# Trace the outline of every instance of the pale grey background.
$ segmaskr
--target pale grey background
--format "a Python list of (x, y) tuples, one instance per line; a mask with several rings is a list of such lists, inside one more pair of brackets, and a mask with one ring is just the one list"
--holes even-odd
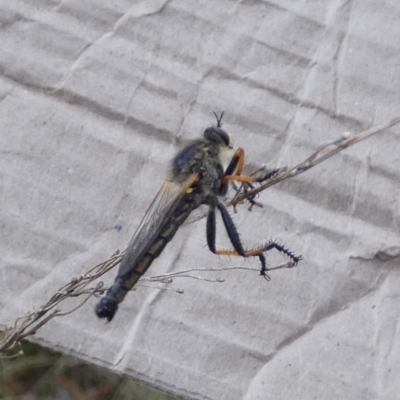
[[(299, 162), (323, 141), (338, 138), (343, 131), (359, 131), (400, 115), (400, 4), (397, 0), (209, 1), (4, 0), (0, 2), (0, 173), (0, 210), (1, 326), (11, 325), (16, 316), (41, 304), (64, 284), (126, 245), (163, 179), (171, 158), (186, 140), (198, 137), (206, 127), (215, 122), (212, 112), (225, 110), (224, 126), (246, 150), (251, 169), (264, 162), (271, 167)], [(273, 238), (282, 240), (294, 251), (305, 257), (297, 269), (274, 272), (270, 283), (247, 271), (213, 274), (228, 279), (223, 285), (181, 279), (173, 284), (186, 290), (184, 296), (142, 288), (129, 295), (111, 325), (98, 320), (93, 313), (94, 299), (76, 313), (53, 321), (38, 332), (35, 341), (125, 374), (189, 399), (398, 399), (400, 388), (399, 262), (400, 184), (399, 126), (346, 151), (318, 167), (263, 194), (264, 208), (248, 213), (244, 206), (234, 217), (247, 246)], [(258, 265), (256, 260), (232, 260), (214, 257), (205, 247), (205, 220), (183, 228), (152, 268), (153, 273), (205, 266)], [(227, 245), (226, 235), (220, 230), (218, 244)], [(113, 272), (104, 278), (108, 285), (114, 278)]]

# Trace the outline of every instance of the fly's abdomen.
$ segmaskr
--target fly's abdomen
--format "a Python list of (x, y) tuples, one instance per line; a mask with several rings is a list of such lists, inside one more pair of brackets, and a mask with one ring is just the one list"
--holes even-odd
[[(125, 273), (117, 276), (113, 285), (108, 290), (105, 297), (97, 304), (95, 312), (99, 318), (105, 318), (110, 322), (118, 309), (118, 304), (122, 302), (126, 295), (134, 286), (140, 278), (147, 270), (155, 259), (160, 255), (169, 241), (171, 241), (178, 229), (184, 222), (187, 218), (192, 210), (196, 208), (198, 204), (183, 202), (174, 212), (155, 239), (149, 244), (148, 248), (142, 257)], [(123, 259), (121, 265), (123, 265), (125, 259)]]

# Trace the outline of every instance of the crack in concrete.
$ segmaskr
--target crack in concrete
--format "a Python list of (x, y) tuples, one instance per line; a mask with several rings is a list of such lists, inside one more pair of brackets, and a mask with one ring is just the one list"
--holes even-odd
[[(161, 2), (158, 0), (153, 0), (152, 6), (156, 5), (156, 7), (148, 7), (151, 2), (135, 4), (126, 12), (113, 24), (112, 28), (108, 30), (93, 41), (85, 45), (82, 49), (78, 51), (76, 58), (69, 69), (55, 86), (55, 88), (48, 92), (52, 93), (61, 89), (67, 80), (71, 75), (78, 67), (80, 62), (83, 57), (90, 49), (98, 44), (102, 41), (108, 38), (113, 36), (131, 17), (136, 17), (147, 16), (159, 13), (166, 7), (170, 0), (162, 0)], [(142, 12), (138, 12), (142, 4), (146, 4)]]
[(337, 36), (338, 42), (335, 54), (333, 56), (333, 62), (334, 66), (333, 69), (334, 73), (333, 82), (333, 105), (334, 115), (336, 115), (338, 110), (337, 104), (339, 95), (339, 80), (338, 67), (342, 60), (344, 43), (348, 35), (348, 30), (350, 21), (352, 6), (352, 0), (344, 0), (344, 2), (337, 7), (335, 21), (345, 21), (346, 26), (344, 32), (338, 32)]

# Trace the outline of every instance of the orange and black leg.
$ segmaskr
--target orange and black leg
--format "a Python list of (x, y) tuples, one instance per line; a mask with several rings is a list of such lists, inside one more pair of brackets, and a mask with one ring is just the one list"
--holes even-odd
[[(224, 205), (218, 202), (216, 204), (210, 206), (207, 218), (207, 243), (211, 252), (217, 255), (237, 256), (248, 257), (259, 257), (262, 266), (260, 273), (265, 279), (270, 280), (267, 271), (268, 269), (264, 253), (274, 248), (289, 257), (293, 262), (295, 266), (303, 258), (300, 256), (295, 256), (293, 253), (283, 246), (275, 242), (271, 241), (264, 245), (245, 251), (242, 244), (237, 230), (232, 219)], [(233, 246), (233, 250), (216, 250), (216, 220), (215, 211), (216, 207), (220, 210), (223, 222), (229, 238)]]
[[(225, 172), (224, 178), (223, 178), (220, 190), (220, 195), (225, 195), (228, 189), (228, 185), (230, 181), (237, 181), (244, 182), (240, 179), (233, 179), (233, 177), (240, 177), (244, 166), (244, 151), (242, 148), (238, 148), (231, 160)], [(245, 181), (247, 184), (244, 190), (246, 191), (247, 187), (253, 188), (251, 182), (255, 182), (254, 178), (250, 177), (250, 181), (245, 176)], [(255, 202), (253, 198), (249, 198), (248, 200), (251, 204), (251, 207), (255, 205), (260, 205)], [(234, 184), (234, 189), (238, 192), (239, 190)]]
[(222, 181), (222, 185), (227, 185), (231, 181), (237, 181), (249, 184), (251, 187), (251, 183), (257, 182), (260, 183), (270, 179), (281, 171), (279, 168), (269, 171), (264, 175), (259, 177), (249, 176), (242, 176), (241, 174), (243, 170), (244, 164), (244, 151), (242, 148), (238, 148), (231, 160), (231, 161), (226, 170), (225, 175)]
[(222, 180), (222, 184), (225, 185), (229, 183), (229, 181), (235, 181), (249, 184), (250, 185), (253, 183), (260, 183), (265, 181), (266, 180), (270, 179), (280, 172), (280, 169), (275, 169), (267, 172), (265, 175), (261, 177), (249, 176), (243, 176), (239, 174), (231, 175), (230, 175), (226, 173), (223, 179)]
[(282, 169), (278, 168), (269, 171), (264, 175), (259, 177), (249, 176), (242, 176), (241, 174), (243, 170), (244, 164), (244, 156), (245, 154), (243, 148), (238, 148), (231, 160), (225, 172), (224, 177), (222, 181), (222, 186), (227, 185), (231, 181), (236, 181), (246, 183), (250, 185), (256, 182), (260, 183), (270, 179), (279, 173)]
[[(244, 166), (244, 151), (242, 148), (238, 148), (231, 160), (231, 161), (226, 170), (221, 186), (220, 191), (221, 195), (225, 195), (227, 193), (228, 185), (230, 181), (235, 182), (242, 182), (244, 185), (244, 192), (247, 192), (248, 188), (253, 189), (254, 187), (252, 183), (261, 183), (272, 178), (276, 175), (282, 170), (278, 169), (274, 169), (268, 172), (264, 175), (259, 177), (249, 176), (241, 176), (242, 171)], [(256, 202), (252, 196), (247, 199), (251, 205), (249, 209), (251, 212), (251, 208), (255, 205), (261, 207), (263, 206)], [(235, 185), (234, 188), (238, 191), (237, 187)]]
[(224, 196), (227, 192), (228, 188), (229, 180), (225, 180), (225, 176), (230, 176), (234, 174), (236, 175), (240, 175), (243, 169), (244, 163), (244, 151), (242, 148), (238, 148), (231, 160), (224, 174), (224, 177), (222, 181), (220, 189), (220, 194)]

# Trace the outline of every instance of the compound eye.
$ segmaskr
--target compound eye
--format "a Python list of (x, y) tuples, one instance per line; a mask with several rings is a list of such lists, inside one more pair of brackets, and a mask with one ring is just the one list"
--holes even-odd
[(218, 127), (209, 127), (211, 128), (207, 128), (204, 132), (204, 136), (211, 140), (212, 140), (219, 143), (223, 143), (227, 146), (231, 145), (230, 144), (230, 138), (228, 134), (222, 129)]
[(230, 142), (230, 139), (228, 134), (222, 129), (218, 127), (216, 127), (215, 129), (214, 127), (214, 132), (218, 134), (222, 139), (227, 146), (229, 146)]

